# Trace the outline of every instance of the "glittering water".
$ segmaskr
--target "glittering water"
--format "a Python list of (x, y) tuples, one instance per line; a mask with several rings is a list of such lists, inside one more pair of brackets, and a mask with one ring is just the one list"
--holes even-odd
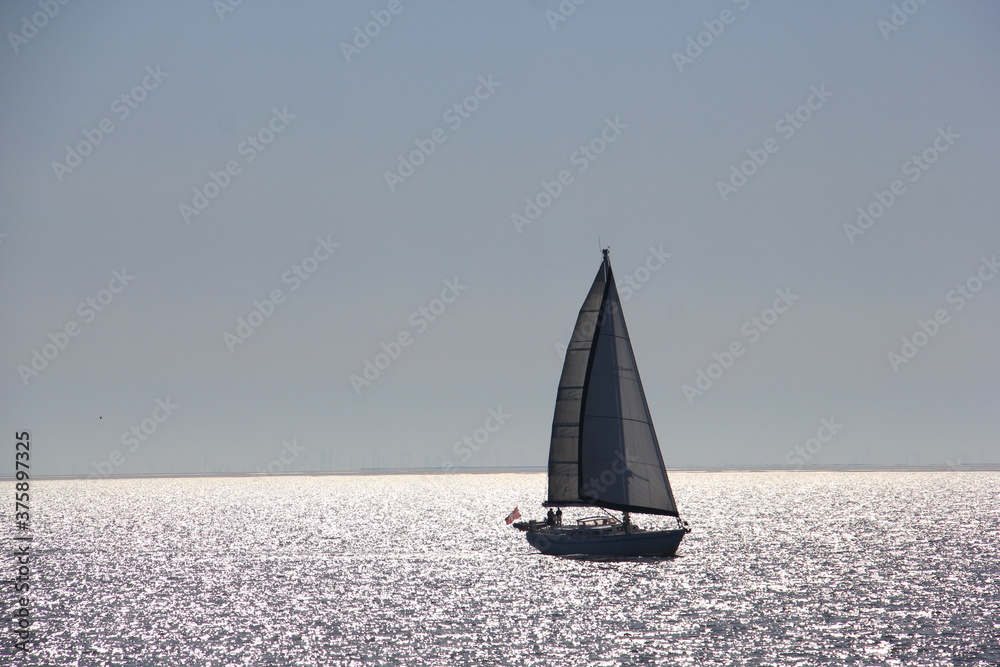
[[(501, 519), (517, 504), (526, 515), (541, 515), (543, 474), (350, 476), (50, 481), (33, 483), (35, 648), (11, 662), (34, 665), (780, 665), (983, 665), (1000, 663), (1000, 534), (1000, 473), (674, 473), (670, 476), (682, 511), (694, 528), (674, 559), (595, 562), (536, 555)], [(3, 602), (7, 624), (13, 595), (6, 584)], [(3, 502), (5, 530), (14, 525), (8, 502)], [(11, 655), (6, 627), (0, 663)], [(3, 482), (0, 491), (9, 499), (13, 483)], [(7, 549), (4, 579), (13, 569)]]

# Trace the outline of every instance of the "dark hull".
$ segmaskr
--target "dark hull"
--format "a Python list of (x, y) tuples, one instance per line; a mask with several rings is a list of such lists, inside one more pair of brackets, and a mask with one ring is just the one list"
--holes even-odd
[(526, 532), (526, 539), (530, 545), (544, 554), (553, 555), (618, 556), (674, 556), (686, 531), (682, 529), (661, 531), (648, 531), (626, 534), (591, 535), (573, 534), (575, 531), (553, 532)]

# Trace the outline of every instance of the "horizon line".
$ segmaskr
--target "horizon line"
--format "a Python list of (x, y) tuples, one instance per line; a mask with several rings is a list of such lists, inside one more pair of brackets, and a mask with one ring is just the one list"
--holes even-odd
[[(547, 466), (482, 466), (478, 467), (457, 467), (445, 469), (439, 467), (407, 468), (364, 468), (348, 470), (321, 471), (255, 472), (221, 471), (201, 472), (129, 473), (106, 475), (93, 474), (33, 475), (30, 480), (87, 480), (171, 478), (238, 477), (309, 476), (430, 474), (439, 475), (466, 474), (502, 474), (506, 473), (539, 474), (547, 472)], [(768, 465), (678, 466), (671, 468), (668, 472), (690, 473), (695, 472), (711, 473), (722, 472), (955, 472), (1000, 472), (1000, 463), (986, 464), (933, 465), (889, 464), (832, 464), (796, 467)], [(0, 481), (16, 481), (16, 474), (1, 473)]]

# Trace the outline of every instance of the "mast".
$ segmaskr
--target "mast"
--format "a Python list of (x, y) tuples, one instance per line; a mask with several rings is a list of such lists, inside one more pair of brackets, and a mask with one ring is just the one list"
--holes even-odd
[[(610, 246), (603, 248), (603, 264), (605, 268), (605, 275), (606, 283), (614, 287), (613, 275), (609, 281), (607, 277), (611, 274), (610, 257)], [(624, 448), (625, 437), (624, 430), (624, 421), (619, 421), (619, 441), (622, 445), (619, 454), (622, 460), (626, 460)], [(616, 403), (621, 406), (621, 390), (617, 381), (614, 385)], [(623, 511), (623, 521), (626, 532), (628, 533), (630, 517), (628, 510)], [(614, 361), (616, 374), (619, 369), (617, 357)], [(624, 325), (624, 319), (622, 315), (622, 322)], [(582, 488), (583, 482), (580, 483)], [(583, 417), (581, 414), (581, 421)]]

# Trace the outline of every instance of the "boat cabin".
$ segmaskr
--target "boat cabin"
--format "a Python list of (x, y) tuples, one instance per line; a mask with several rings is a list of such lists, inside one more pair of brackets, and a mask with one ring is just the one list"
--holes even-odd
[(579, 527), (596, 528), (618, 524), (619, 522), (611, 517), (605, 516), (600, 516), (596, 517), (590, 517), (576, 520)]

